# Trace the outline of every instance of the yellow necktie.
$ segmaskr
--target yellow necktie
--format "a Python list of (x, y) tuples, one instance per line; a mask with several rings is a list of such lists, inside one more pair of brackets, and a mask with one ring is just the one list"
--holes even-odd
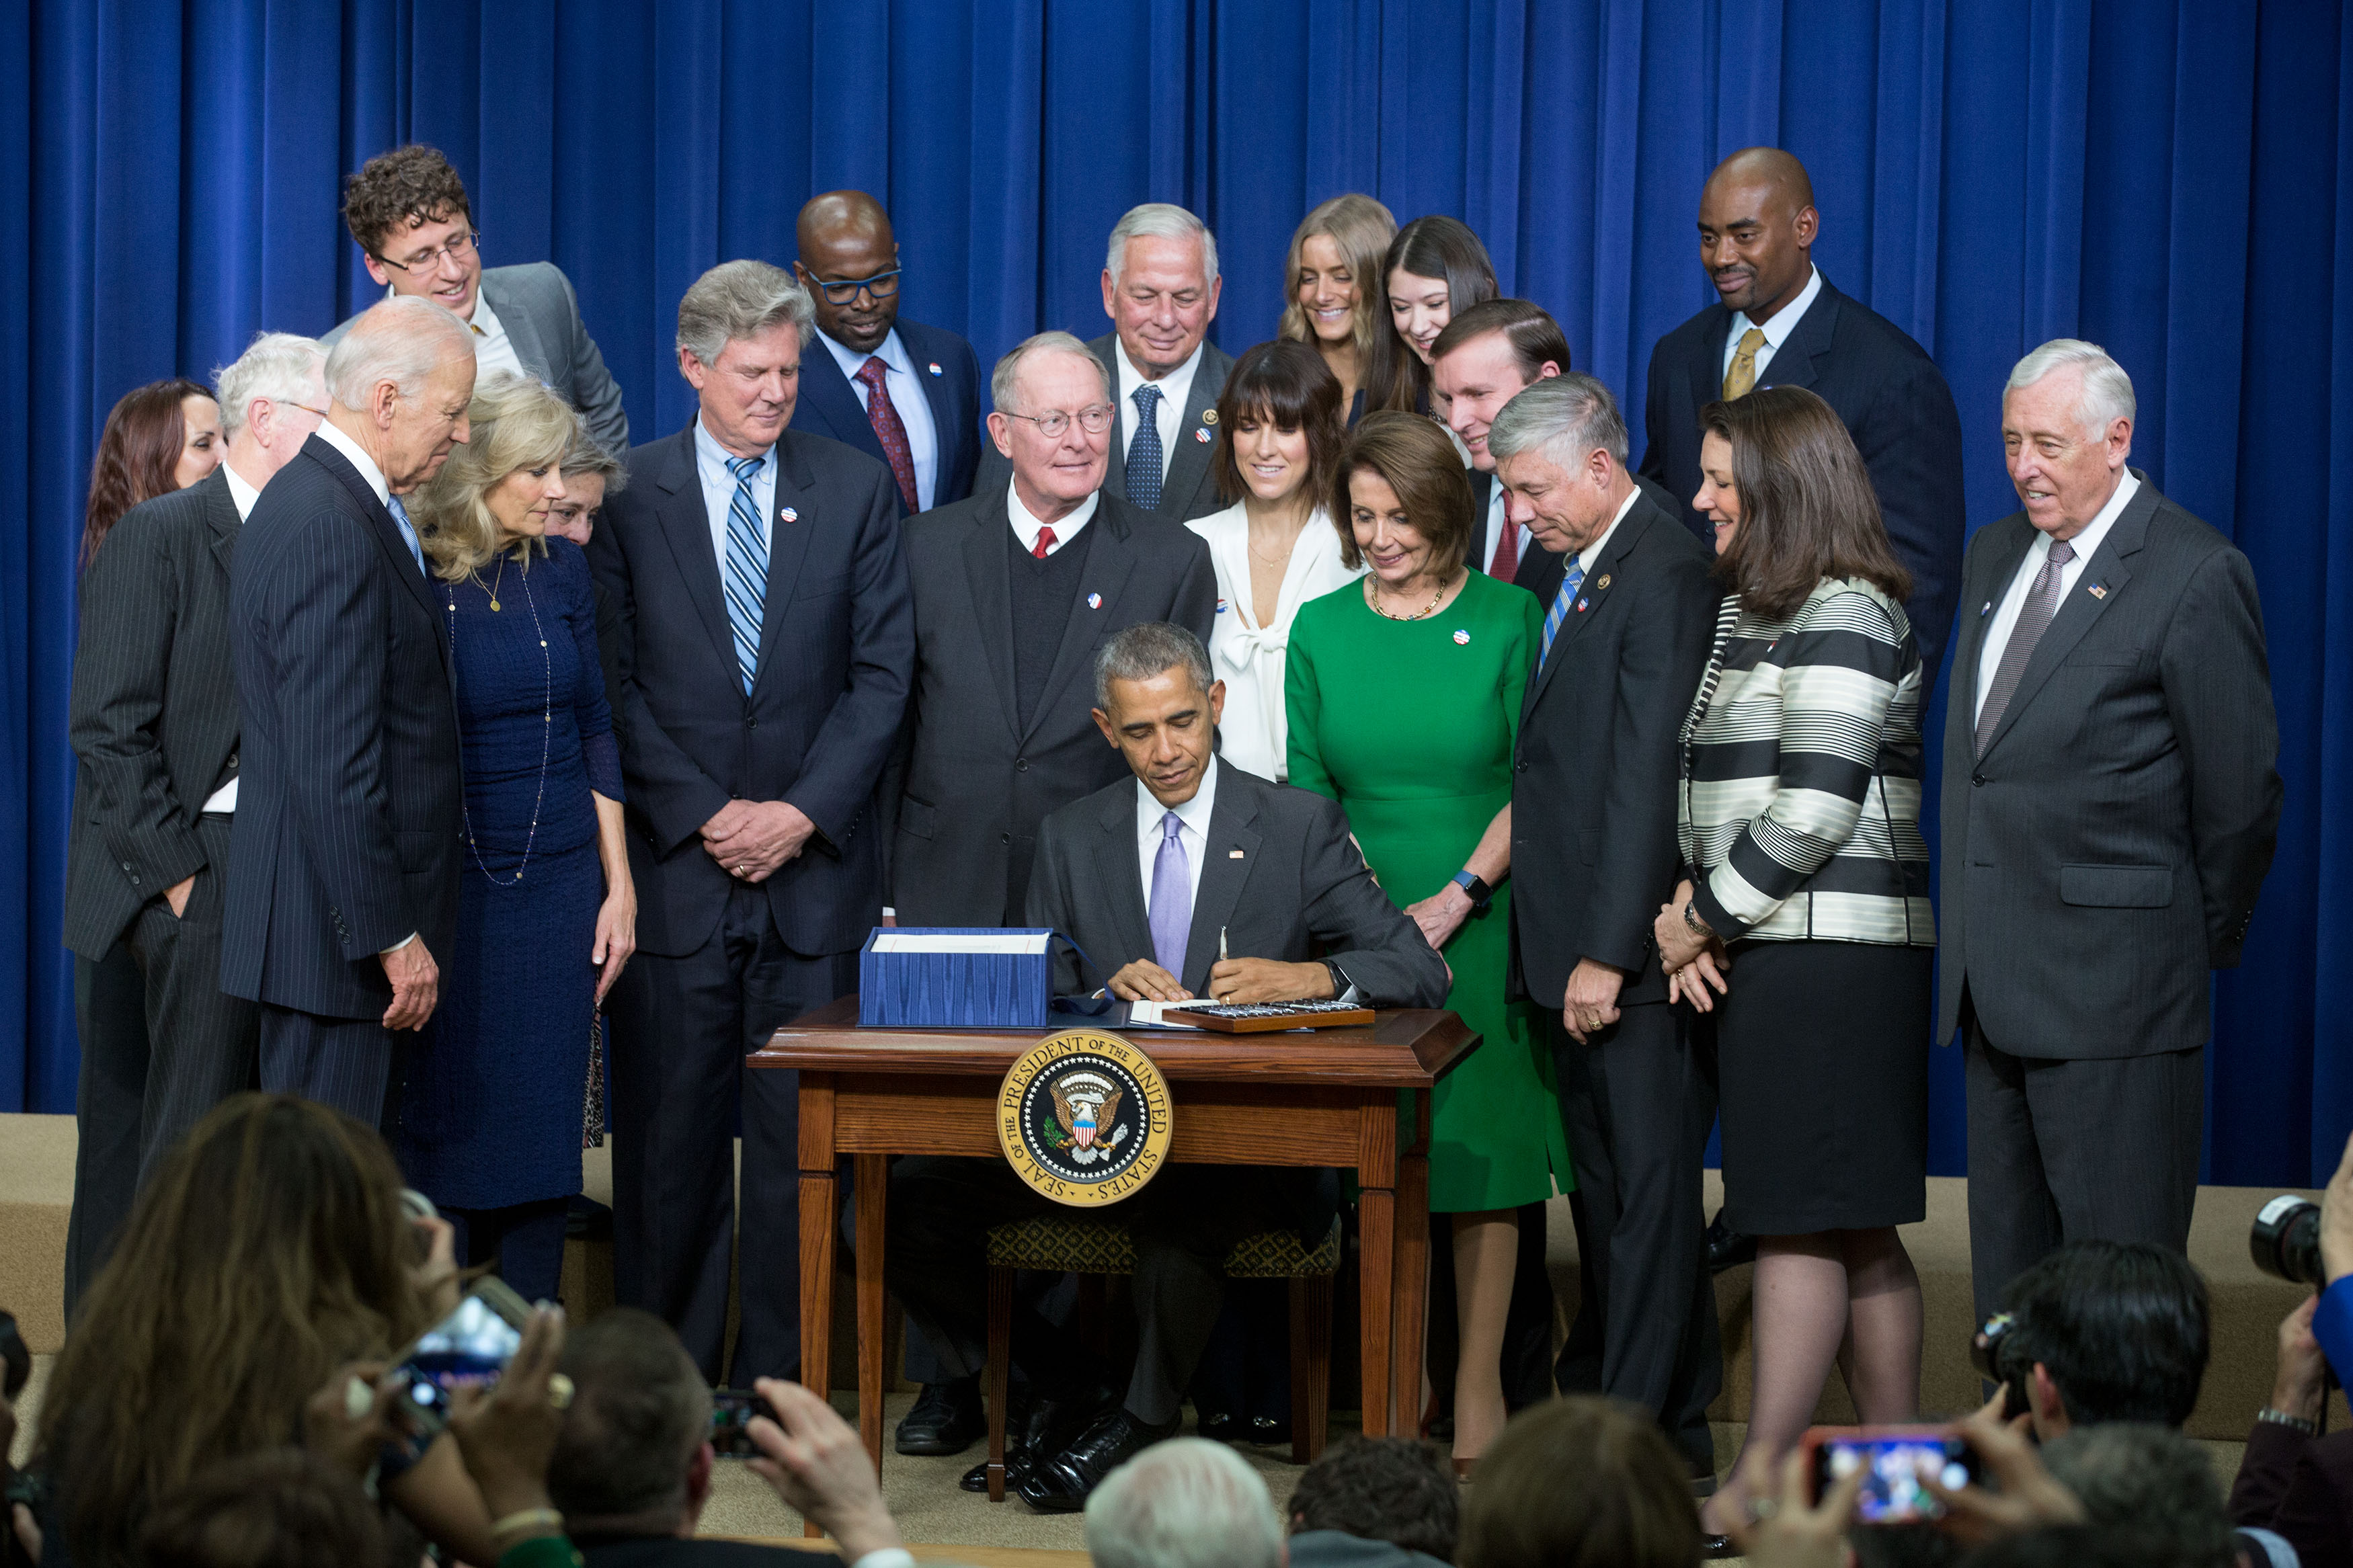
[(1737, 400), (1753, 390), (1757, 380), (1757, 352), (1765, 344), (1765, 335), (1759, 327), (1751, 326), (1742, 336), (1734, 358), (1724, 377), (1722, 392), (1725, 401)]

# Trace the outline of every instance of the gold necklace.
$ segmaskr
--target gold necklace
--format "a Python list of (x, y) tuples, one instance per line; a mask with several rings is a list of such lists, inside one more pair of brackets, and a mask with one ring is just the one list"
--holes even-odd
[(493, 612), (499, 612), (501, 608), (498, 595), (498, 585), (502, 584), (503, 566), (507, 558), (502, 551), (499, 556), (499, 566), (492, 584), (481, 584), (478, 572), (470, 572), (470, 576), (479, 587), (482, 587), (489, 599), (489, 607)]
[(1394, 615), (1382, 608), (1380, 590), (1376, 584), (1377, 580), (1368, 574), (1366, 580), (1367, 603), (1383, 617), (1393, 621), (1405, 622), (1416, 621), (1426, 617), (1434, 613), (1446, 590), (1446, 584), (1442, 580), (1430, 601), (1420, 611), (1406, 616)]

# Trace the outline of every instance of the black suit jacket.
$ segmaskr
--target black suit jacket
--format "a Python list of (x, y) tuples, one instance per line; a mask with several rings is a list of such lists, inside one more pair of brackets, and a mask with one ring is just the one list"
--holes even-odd
[(1568, 974), (1588, 957), (1630, 973), (1621, 1001), (1662, 1000), (1664, 984), (1650, 938), (1658, 907), (1672, 896), (1676, 878), (1679, 730), (1708, 663), (1719, 594), (1711, 577), (1712, 555), (1667, 511), (1642, 495), (1611, 533), (1588, 574), (1578, 608), (1563, 622), (1550, 655), (1527, 682), (1514, 756), (1512, 909), (1514, 966), (1526, 994), (1547, 1009), (1558, 1010)]
[(886, 466), (828, 438), (789, 428), (780, 435), (759, 659), (751, 692), (742, 684), (691, 426), (629, 452), (630, 484), (606, 505), (587, 551), (593, 571), (617, 608), (621, 700), (620, 741), (641, 950), (678, 957), (701, 947), (717, 926), (733, 880), (703, 849), (699, 829), (732, 799), (789, 801), (818, 828), (806, 848), (763, 883), (777, 931), (793, 951), (812, 956), (855, 949), (880, 919), (882, 853), (873, 824), (877, 781), (890, 760), (905, 707), (913, 642), (895, 484)]
[[(971, 492), (982, 449), (980, 394), (976, 353), (967, 341), (951, 332), (901, 318), (894, 327), (922, 384), (933, 420), (938, 449), (934, 507), (965, 499)], [(795, 410), (793, 427), (837, 440), (888, 465), (858, 393), (824, 343), (810, 343), (803, 349), (799, 400)]]
[(1026, 728), (1017, 719), (1008, 541), (1011, 528), (1005, 489), (987, 487), (968, 500), (920, 515), (903, 525), (915, 619), (914, 690), (891, 866), (892, 900), (902, 925), (997, 925), (1023, 907), (1039, 825), (1050, 812), (1130, 774), (1119, 752), (1106, 742), (1092, 719), (1093, 660), (1103, 642), (1126, 626), (1157, 620), (1181, 624), (1207, 642), (1215, 613), (1217, 579), (1205, 543), (1191, 531), (1103, 494), (1084, 532), (1092, 535), (1082, 584), (1072, 604), (1045, 692)]
[[(1924, 350), (1892, 322), (1835, 289), (1825, 276), (1816, 299), (1767, 365), (1759, 385), (1805, 386), (1822, 397), (1846, 424), (1870, 472), (1894, 552), (1914, 577), (1906, 610), (1921, 649), (1926, 684), (1933, 687), (1959, 595), (1959, 566), (1967, 531), (1958, 416), (1946, 379)], [(1712, 550), (1712, 527), (1688, 505), (1699, 489), (1700, 410), (1721, 395), (1723, 357), (1733, 312), (1715, 302), (1659, 340), (1651, 357), (1646, 404), (1646, 448), (1640, 471), (1664, 485), (1683, 507), (1686, 525)]]
[(2023, 512), (1983, 527), (1970, 542), (1944, 750), (1939, 1040), (1952, 1037), (1966, 988), (1989, 1042), (2005, 1052), (2033, 1058), (2118, 1058), (2198, 1047), (2210, 1036), (2208, 969), (2235, 966), (2272, 855), (2282, 799), (2277, 734), (2257, 592), (2249, 560), (2217, 531), (2161, 495), (2145, 477), (2044, 631), (1982, 757), (1974, 744), (1980, 657), (1990, 623), (2034, 537)]
[[(1451, 984), (1443, 960), (1376, 882), (1337, 801), (1220, 764), (1180, 981), (1196, 995), (1206, 995), (1223, 931), (1230, 955), (1297, 963), (1321, 956), (1340, 966), (1371, 1006), (1441, 1007)], [(1136, 830), (1139, 782), (1124, 773), (1117, 782), (1049, 816), (1042, 825), (1026, 904), (1028, 924), (1055, 928), (1072, 937), (1102, 970), (1082, 975), (1076, 957), (1063, 952), (1057, 961), (1057, 994), (1094, 991), (1128, 962), (1154, 959)]]
[(229, 994), (326, 1016), (365, 1019), (382, 1014), (391, 996), (377, 954), (416, 932), (438, 963), (448, 963), (457, 921), (462, 790), (444, 605), (366, 480), (334, 447), (314, 435), (265, 489), (239, 534), (231, 571), (231, 637), (242, 721), (240, 782), (227, 889), (222, 988)]
[[(1541, 605), (1548, 612), (1566, 575), (1567, 557), (1548, 550), (1532, 537), (1527, 549), (1521, 555), (1513, 581), (1536, 596)], [(1466, 563), (1472, 571), (1484, 571), (1480, 563), (1488, 560), (1495, 542), (1491, 508), (1495, 475), (1473, 467), (1467, 471), (1473, 493), (1475, 530), (1472, 552)], [(1676, 500), (1655, 481), (1638, 474), (1634, 483), (1659, 507), (1672, 515), (1680, 509)]]
[[(1207, 340), (1180, 416), (1175, 449), (1166, 455), (1166, 469), (1159, 503), (1151, 514), (1177, 523), (1209, 515), (1230, 504), (1218, 498), (1210, 460), (1215, 446), (1214, 420), (1208, 418), (1233, 365), (1232, 358)], [(1134, 407), (1120, 397), (1116, 334), (1110, 332), (1087, 344), (1103, 367), (1110, 399), (1118, 412), (1109, 437), (1109, 461), (1103, 489), (1109, 495), (1125, 499), (1124, 456)], [(973, 493), (1004, 489), (1011, 480), (1010, 464), (990, 443), (986, 448)]]
[(133, 507), (117, 522), (80, 582), (79, 641), (69, 699), (69, 734), (79, 764), (69, 835), (63, 935), (66, 947), (92, 961), (102, 957), (144, 904), (202, 868), (207, 860), (195, 826), (206, 799), (237, 773), (239, 718), (228, 631), (230, 568), (240, 523), (225, 473), (218, 469), (198, 484)]
[(843, 1568), (845, 1559), (832, 1552), (813, 1552), (763, 1542), (710, 1538), (681, 1539), (668, 1537), (579, 1537), (573, 1543), (589, 1568)]

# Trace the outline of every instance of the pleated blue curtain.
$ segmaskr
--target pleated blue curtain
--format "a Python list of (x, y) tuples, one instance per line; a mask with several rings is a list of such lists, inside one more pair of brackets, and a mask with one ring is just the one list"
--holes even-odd
[[(854, 185), (890, 204), (905, 255), (907, 313), (967, 333), (987, 360), (1041, 326), (1098, 333), (1103, 236), (1136, 200), (1184, 202), (1216, 227), (1227, 281), (1215, 336), (1235, 352), (1272, 331), (1289, 232), (1309, 205), (1345, 189), (1374, 193), (1401, 216), (1450, 212), (1485, 237), (1504, 285), (1558, 314), (1577, 356), (1639, 412), (1652, 341), (1709, 299), (1692, 234), (1698, 185), (1723, 153), (1757, 142), (1786, 145), (1808, 163), (1824, 219), (1818, 262), (1936, 355), (1961, 406), (1972, 523), (2015, 509), (1999, 458), (1999, 387), (2017, 355), (2052, 335), (2090, 336), (2118, 354), (2141, 395), (2135, 461), (2250, 552), (2264, 592), (2288, 790), (2279, 852), (2242, 970), (2218, 979), (2210, 1168), (2215, 1181), (2304, 1183), (2327, 1174), (2353, 1118), (2353, 1061), (2332, 971), (2353, 927), (2353, 29), (2329, 0), (1303, 0), (1253, 6), (1199, 0), (887, 0), (864, 7), (768, 0), (31, 0), (0, 21), (0, 177), (18, 222), (0, 227), (0, 1106), (68, 1109), (75, 1068), (69, 966), (56, 942), (72, 764), (64, 732), (79, 511), (97, 428), (121, 391), (159, 375), (207, 374), (262, 327), (321, 331), (374, 293), (336, 216), (339, 177), (371, 153), (411, 138), (442, 146), (470, 183), (491, 262), (551, 258), (568, 271), (642, 437), (676, 428), (691, 408), (670, 347), (677, 299), (703, 268), (733, 256), (790, 261), (797, 207), (815, 190)], [(1962, 1169), (1957, 1061), (1938, 1055), (1932, 1150), (1938, 1169)]]

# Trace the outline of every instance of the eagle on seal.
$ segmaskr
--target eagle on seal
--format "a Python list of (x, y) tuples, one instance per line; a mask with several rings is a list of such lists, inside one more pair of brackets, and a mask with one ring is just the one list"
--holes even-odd
[(1124, 1092), (1116, 1088), (1108, 1089), (1098, 1101), (1092, 1095), (1074, 1101), (1060, 1080), (1050, 1085), (1060, 1125), (1068, 1135), (1057, 1141), (1057, 1148), (1092, 1149), (1099, 1133), (1113, 1123)]

